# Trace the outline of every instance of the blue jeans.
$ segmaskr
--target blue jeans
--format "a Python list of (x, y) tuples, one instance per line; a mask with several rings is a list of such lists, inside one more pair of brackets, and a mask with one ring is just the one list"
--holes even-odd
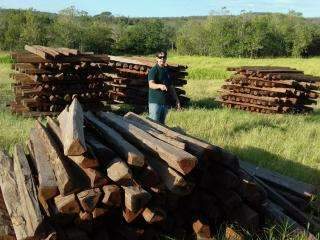
[(151, 118), (151, 119), (159, 122), (163, 124), (165, 123), (165, 119), (168, 111), (168, 106), (163, 104), (149, 103), (149, 118)]

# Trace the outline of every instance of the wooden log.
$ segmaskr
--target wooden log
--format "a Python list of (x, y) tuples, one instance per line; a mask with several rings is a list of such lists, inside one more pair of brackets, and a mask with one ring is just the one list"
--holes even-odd
[(103, 186), (104, 198), (103, 196), (102, 203), (109, 207), (120, 207), (121, 203), (121, 195), (120, 188), (116, 185), (105, 185), (107, 186)]
[[(86, 146), (88, 151), (78, 156), (68, 156), (69, 158), (79, 166), (82, 168), (94, 168), (99, 166), (99, 163), (94, 153), (92, 148), (90, 146)], [(61, 130), (59, 126), (56, 121), (55, 121), (50, 117), (48, 115), (47, 120), (47, 125), (48, 127), (55, 136), (58, 140), (59, 138), (61, 145), (62, 143), (62, 137)]]
[(50, 58), (50, 55), (44, 51), (34, 46), (25, 45), (24, 49), (25, 47), (25, 51), (26, 50), (34, 54), (35, 54), (44, 59), (46, 59)]
[(235, 208), (229, 216), (231, 220), (237, 222), (241, 227), (246, 229), (252, 232), (256, 232), (259, 228), (260, 220), (258, 213), (253, 210), (245, 204), (241, 204), (241, 206), (237, 208)]
[(127, 223), (131, 223), (135, 220), (140, 216), (144, 209), (142, 208), (135, 212), (130, 210), (129, 209), (125, 207), (123, 211), (123, 217)]
[(35, 166), (37, 170), (38, 176), (39, 185), (38, 190), (38, 194), (45, 201), (54, 197), (58, 195), (59, 193), (55, 175), (48, 156), (44, 145), (43, 144), (40, 140), (35, 129), (31, 129), (30, 134), (30, 140), (32, 144), (34, 154)]
[(205, 142), (190, 136), (183, 134), (177, 132), (164, 125), (158, 123), (149, 119), (144, 118), (134, 113), (130, 112), (125, 115), (125, 119), (126, 118), (139, 122), (143, 124), (151, 127), (159, 131), (172, 138), (185, 143), (186, 145), (186, 151), (187, 151), (196, 156), (201, 160), (202, 159), (205, 161), (210, 162), (210, 161), (219, 163), (229, 168), (235, 172), (237, 172), (239, 168), (238, 158), (235, 156), (218, 147)]
[(291, 217), (300, 224), (306, 228), (310, 229), (310, 232), (314, 233), (318, 233), (320, 230), (320, 224), (313, 220), (314, 219), (309, 219), (309, 217), (303, 212), (302, 212), (289, 201), (285, 198), (279, 194), (271, 187), (258, 178), (252, 175), (251, 175), (255, 182), (256, 182), (264, 188), (268, 195), (268, 198), (281, 207), (287, 212), (290, 217)]
[(197, 240), (204, 239), (208, 240), (211, 239), (212, 239), (212, 235), (209, 224), (204, 220), (202, 219), (196, 219), (198, 220), (194, 221), (192, 225), (194, 233), (196, 234)]
[(80, 210), (79, 217), (81, 221), (92, 221), (93, 217), (93, 214), (89, 212), (81, 211)]
[(122, 187), (124, 190), (124, 201), (126, 208), (130, 210), (131, 211), (136, 212), (143, 208), (148, 202), (151, 198), (151, 194), (139, 186), (127, 186), (129, 187), (122, 186)]
[(107, 215), (110, 211), (108, 209), (99, 207), (97, 207), (92, 211), (93, 219), (94, 219)]
[(87, 122), (88, 122), (95, 127), (98, 131), (102, 133), (101, 137), (111, 146), (122, 158), (126, 160), (129, 165), (137, 166), (138, 167), (142, 167), (145, 163), (144, 159), (144, 155), (135, 147), (131, 144), (129, 143), (117, 132), (103, 123), (91, 113), (87, 112), (86, 114), (85, 112), (85, 118)]
[(54, 200), (56, 206), (59, 212), (65, 214), (76, 214), (80, 213), (80, 207), (79, 205), (75, 194), (69, 194), (71, 195), (62, 196), (60, 195), (55, 197)]
[(209, 169), (207, 168), (204, 172), (201, 177), (201, 181), (200, 183), (201, 187), (206, 188), (210, 188), (214, 185), (217, 185), (224, 186), (225, 189), (237, 189), (237, 188), (240, 184), (240, 180), (238, 176), (230, 171), (218, 165), (216, 165), (216, 166)]
[(306, 236), (308, 240), (317, 240), (317, 238), (305, 228), (303, 227), (287, 215), (285, 214), (283, 209), (279, 206), (270, 201), (267, 202), (267, 203), (263, 205), (263, 211), (266, 216), (270, 219), (274, 221), (279, 224), (287, 223), (293, 230), (294, 233), (298, 234), (302, 234)]
[(82, 168), (82, 169), (86, 175), (89, 179), (90, 180), (90, 184), (91, 188), (95, 188), (104, 186), (104, 185), (108, 184), (109, 180), (100, 173), (97, 169), (89, 168)]
[(58, 117), (60, 127), (62, 136), (62, 141), (64, 149), (64, 154), (69, 156), (70, 155), (76, 155), (78, 156), (86, 152), (86, 148), (84, 136), (83, 125), (83, 113), (81, 105), (77, 99), (75, 98), (69, 108), (65, 108), (64, 110)]
[(15, 145), (13, 155), (13, 165), (17, 186), (18, 184), (18, 191), (19, 195), (15, 197), (17, 197), (20, 199), (20, 203), (23, 209), (24, 215), (24, 221), (26, 221), (26, 225), (28, 234), (28, 236), (34, 236), (39, 227), (43, 220), (43, 216), (40, 209), (39, 202), (38, 202), (36, 189), (31, 170), (27, 159), (24, 152), (22, 145)]
[(130, 119), (126, 119), (126, 121), (130, 122), (132, 124), (148, 133), (157, 138), (172, 145), (181, 149), (185, 149), (185, 143), (178, 141), (172, 138), (168, 137), (160, 132), (161, 131), (157, 131), (157, 130), (135, 121), (131, 121)]
[[(0, 239), (12, 240), (16, 240), (15, 234), (14, 231), (11, 220), (6, 207), (1, 190), (0, 188), (0, 224), (1, 222), (0, 229)], [(0, 182), (1, 184), (1, 179)]]
[(100, 189), (98, 188), (93, 189), (85, 190), (77, 194), (80, 204), (85, 211), (88, 212), (92, 212), (95, 208), (99, 201), (102, 194)]
[(184, 175), (188, 173), (196, 166), (197, 162), (197, 158), (189, 153), (175, 147), (156, 138), (155, 138), (146, 132), (127, 122), (120, 117), (112, 113), (108, 112), (99, 112), (98, 115), (102, 120), (116, 129), (120, 132), (130, 141), (135, 143), (145, 150), (151, 151), (158, 156), (163, 160), (167, 162), (169, 166), (175, 169)]
[(73, 183), (72, 178), (69, 171), (67, 170), (69, 166), (66, 166), (66, 162), (61, 153), (57, 145), (54, 141), (53, 139), (48, 133), (47, 129), (44, 128), (41, 123), (37, 120), (35, 126), (35, 127), (37, 134), (42, 140), (46, 149), (47, 154), (51, 163), (57, 182), (60, 194), (65, 195), (74, 191), (77, 189), (76, 185)]
[(86, 145), (90, 146), (88, 147), (89, 149), (91, 148), (95, 156), (102, 168), (104, 168), (117, 156), (115, 152), (104, 144), (90, 131), (87, 130), (89, 129), (85, 129), (85, 137)]
[(93, 151), (90, 146), (87, 146), (86, 144), (87, 152), (84, 153), (78, 156), (68, 156), (69, 158), (70, 159), (78, 165), (83, 168), (95, 168), (99, 166), (99, 162), (97, 158), (94, 155)]
[(240, 161), (240, 166), (247, 172), (251, 175), (258, 177), (263, 180), (292, 192), (299, 196), (308, 198), (309, 199), (313, 197), (317, 194), (317, 189), (314, 185), (304, 183), (291, 178), (272, 171), (266, 169), (258, 166), (255, 166), (249, 163), (244, 161)]
[(145, 221), (149, 224), (151, 224), (161, 222), (165, 220), (166, 219), (166, 215), (165, 210), (164, 212), (161, 208), (153, 207), (146, 207), (142, 213), (142, 215)]
[(16, 237), (18, 240), (33, 236), (33, 232), (31, 234), (28, 226), (30, 223), (26, 222), (26, 218), (22, 203), (19, 196), (19, 192), (13, 165), (13, 160), (7, 155), (4, 152), (0, 151), (0, 185), (6, 207), (11, 220)]
[(139, 174), (135, 175), (136, 179), (144, 186), (142, 187), (148, 188), (146, 189), (158, 188), (161, 183), (160, 177), (156, 170), (153, 168), (148, 164), (147, 165)]
[[(64, 63), (70, 63), (87, 62), (102, 63), (106, 63), (110, 60), (109, 59), (108, 55), (104, 54), (99, 55), (95, 54), (96, 55), (90, 55), (86, 54), (86, 55), (73, 56), (63, 57), (59, 58), (59, 62)], [(44, 59), (34, 54), (24, 53), (13, 53), (12, 56), (16, 63), (52, 63), (56, 61), (54, 60), (48, 59)]]
[(245, 236), (244, 238), (243, 234), (239, 233), (232, 228), (230, 227), (226, 227), (226, 231), (225, 234), (226, 240), (245, 240)]
[(173, 193), (181, 196), (186, 195), (188, 195), (192, 190), (192, 185), (187, 182), (178, 172), (168, 166), (163, 162), (160, 160), (150, 157), (148, 157), (148, 163), (156, 170), (167, 189)]
[(121, 185), (125, 185), (129, 183), (130, 182), (132, 178), (132, 174), (130, 169), (124, 161), (123, 162), (120, 158), (117, 158), (113, 159), (109, 165), (108, 165), (106, 170), (108, 178), (109, 178), (113, 181)]

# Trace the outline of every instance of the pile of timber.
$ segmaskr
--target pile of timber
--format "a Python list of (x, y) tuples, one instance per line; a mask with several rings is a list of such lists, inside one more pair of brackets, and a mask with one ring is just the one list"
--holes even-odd
[[(132, 57), (110, 56), (110, 60), (108, 66), (113, 70), (108, 72), (109, 80), (107, 83), (110, 88), (108, 91), (110, 101), (116, 104), (130, 104), (138, 111), (144, 111), (146, 108), (148, 100), (148, 83), (147, 79), (148, 71), (155, 65), (154, 61), (149, 60), (141, 57)], [(175, 86), (176, 92), (182, 107), (187, 105), (190, 99), (185, 96), (186, 92), (181, 88), (188, 82), (185, 78), (187, 75), (187, 66), (173, 64), (169, 64), (168, 67), (170, 76), (173, 81), (173, 85)], [(173, 107), (174, 103), (172, 103)]]
[[(33, 237), (40, 239), (158, 239), (159, 235), (178, 237), (192, 236), (197, 239), (214, 239), (217, 230), (221, 230), (221, 223), (236, 223), (243, 228), (256, 232), (263, 226), (265, 216), (270, 216), (278, 221), (289, 219), (297, 232), (304, 232), (307, 227), (310, 232), (320, 231), (319, 224), (307, 216), (296, 203), (305, 203), (316, 193), (314, 189), (276, 175), (269, 176), (267, 172), (243, 163), (234, 155), (220, 148), (176, 131), (133, 113), (129, 113), (123, 117), (107, 112), (84, 112), (76, 97), (70, 106), (66, 107), (56, 120), (48, 116), (46, 126), (37, 120), (27, 143), (28, 155), (24, 151), (23, 146), (19, 144), (14, 147), (13, 158), (0, 151), (0, 185), (17, 240)], [(226, 228), (226, 235), (230, 240), (243, 234), (232, 228)], [(312, 240), (313, 234), (306, 232)]]
[(240, 109), (254, 112), (269, 113), (302, 113), (309, 112), (313, 110), (312, 104), (316, 104), (319, 95), (316, 91), (320, 89), (320, 77), (316, 77), (311, 75), (307, 75), (302, 71), (293, 68), (285, 67), (273, 67), (251, 66), (244, 66), (240, 67), (233, 67), (226, 69), (229, 71), (235, 71), (234, 75), (230, 77), (222, 87), (219, 101), (226, 107)]
[(12, 112), (27, 116), (54, 115), (62, 111), (66, 105), (71, 103), (73, 97), (77, 96), (80, 102), (87, 108), (93, 108), (102, 107), (102, 101), (108, 100), (107, 87), (104, 82), (107, 77), (102, 73), (107, 69), (104, 69), (109, 60), (108, 55), (97, 55), (90, 53), (82, 53), (75, 49), (63, 48), (54, 48), (35, 45), (31, 46), (25, 45), (26, 52), (16, 52), (11, 55), (14, 62), (12, 69), (16, 71), (10, 75), (14, 80), (12, 87), (16, 98), (10, 103)]

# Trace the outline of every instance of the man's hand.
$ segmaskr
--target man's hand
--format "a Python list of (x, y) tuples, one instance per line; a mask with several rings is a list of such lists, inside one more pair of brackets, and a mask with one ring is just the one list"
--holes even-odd
[(157, 84), (159, 85), (159, 89), (162, 91), (167, 91), (167, 89), (166, 85), (162, 84)]

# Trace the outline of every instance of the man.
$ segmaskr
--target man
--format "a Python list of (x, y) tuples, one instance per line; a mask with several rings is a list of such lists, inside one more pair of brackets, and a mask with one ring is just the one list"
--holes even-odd
[(154, 120), (164, 124), (167, 112), (170, 105), (170, 96), (175, 102), (176, 107), (179, 111), (180, 107), (180, 102), (175, 91), (175, 89), (172, 84), (172, 80), (170, 77), (166, 62), (167, 58), (167, 54), (165, 51), (161, 51), (156, 54), (157, 62), (155, 66), (151, 68), (148, 74), (149, 92), (149, 96), (148, 100), (149, 104), (149, 117)]

